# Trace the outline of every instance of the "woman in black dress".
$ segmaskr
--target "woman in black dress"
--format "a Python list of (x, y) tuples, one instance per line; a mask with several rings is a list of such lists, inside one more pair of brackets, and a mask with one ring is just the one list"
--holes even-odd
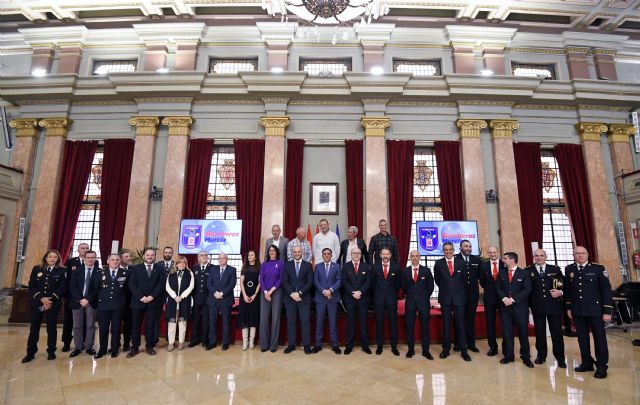
[(240, 279), (241, 292), (238, 321), (238, 326), (242, 329), (243, 343), (243, 351), (254, 348), (254, 343), (256, 328), (259, 322), (260, 312), (260, 300), (256, 298), (259, 292), (259, 276), (260, 262), (256, 255), (255, 251), (248, 251), (247, 258), (242, 267)]

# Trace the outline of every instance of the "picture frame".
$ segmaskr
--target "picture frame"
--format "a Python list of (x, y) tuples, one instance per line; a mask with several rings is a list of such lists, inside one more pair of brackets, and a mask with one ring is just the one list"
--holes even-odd
[(339, 183), (310, 183), (309, 193), (309, 215), (339, 215)]

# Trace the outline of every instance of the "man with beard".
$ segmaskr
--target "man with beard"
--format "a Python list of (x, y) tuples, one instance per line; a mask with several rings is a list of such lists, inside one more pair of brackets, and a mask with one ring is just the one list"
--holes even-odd
[(460, 244), (460, 252), (457, 256), (464, 263), (465, 293), (466, 300), (465, 303), (465, 328), (467, 349), (473, 352), (480, 352), (475, 343), (476, 338), (475, 329), (475, 320), (479, 297), (479, 271), (481, 262), (478, 256), (472, 255), (472, 246), (469, 240), (462, 240)]

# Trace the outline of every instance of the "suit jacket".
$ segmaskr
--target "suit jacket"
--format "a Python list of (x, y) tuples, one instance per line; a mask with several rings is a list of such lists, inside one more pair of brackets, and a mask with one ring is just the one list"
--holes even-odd
[[(207, 286), (209, 291), (207, 299), (207, 304), (212, 305), (217, 303), (225, 307), (232, 307), (234, 302), (234, 296), (233, 292), (237, 281), (237, 272), (235, 267), (227, 265), (221, 279), (220, 274), (220, 266), (215, 265), (208, 275)], [(223, 293), (223, 297), (221, 300), (217, 300), (214, 296), (215, 291), (219, 291)]]
[[(328, 278), (325, 268), (325, 263), (322, 262), (315, 265), (314, 278), (314, 284), (316, 289), (314, 297), (315, 302), (339, 302), (341, 299), (340, 291), (341, 285), (341, 267), (336, 263), (331, 261), (330, 265)], [(327, 299), (321, 292), (326, 289), (331, 289), (333, 292), (330, 299)]]
[(553, 288), (554, 280), (556, 280), (556, 285), (559, 283), (563, 284), (556, 289), (563, 290), (565, 284), (563, 275), (559, 267), (545, 263), (544, 277), (540, 275), (537, 266), (535, 264), (524, 269), (531, 275), (532, 287), (532, 291), (530, 297), (530, 306), (533, 314), (540, 315), (563, 315), (563, 296), (554, 299), (549, 292)]
[[(73, 257), (69, 258), (65, 261), (64, 267), (66, 271), (66, 280), (70, 282), (72, 274), (78, 270), (83, 269), (83, 263), (82, 265), (80, 257)], [(94, 264), (94, 268), (100, 268), (100, 261), (96, 260)], [(66, 296), (69, 296), (70, 292), (68, 288), (66, 292), (65, 291)]]
[(112, 279), (110, 269), (103, 269), (93, 270), (91, 278), (90, 301), (97, 302), (96, 306), (99, 311), (121, 310), (124, 309), (127, 303), (128, 293), (127, 294), (128, 281), (127, 276), (129, 271), (122, 268), (117, 270), (115, 279)]
[[(480, 283), (484, 290), (483, 297), (483, 301), (485, 305), (490, 304), (496, 305), (499, 301), (497, 297), (496, 286), (496, 282), (493, 278), (493, 271), (491, 261), (481, 262), (479, 273), (479, 279)], [(497, 263), (498, 274), (503, 269), (505, 269), (504, 265), (501, 260), (498, 260)]]
[(565, 269), (565, 276), (567, 284), (565, 300), (567, 305), (567, 309), (571, 309), (574, 316), (601, 316), (604, 314), (612, 314), (613, 308), (613, 300), (611, 287), (606, 269), (602, 265), (589, 262), (581, 272), (575, 263), (568, 265)]
[(501, 310), (506, 310), (510, 308), (514, 311), (522, 316), (528, 316), (529, 310), (529, 299), (531, 292), (532, 286), (530, 273), (519, 267), (517, 267), (513, 273), (511, 284), (509, 281), (509, 272), (505, 267), (499, 274), (496, 284), (496, 290), (500, 301), (506, 297), (512, 297), (516, 302), (508, 308), (501, 301), (500, 306)]
[(290, 296), (293, 292), (300, 292), (303, 303), (311, 303), (312, 299), (312, 293), (314, 281), (314, 276), (312, 267), (310, 263), (303, 260), (301, 260), (299, 273), (296, 277), (295, 261), (287, 261), (285, 264), (284, 271), (282, 275), (282, 284), (281, 284), (286, 296), (284, 298), (285, 302), (295, 303)]
[[(140, 309), (147, 307), (158, 307), (164, 304), (166, 276), (163, 264), (154, 263), (150, 277), (148, 274), (145, 262), (135, 266), (131, 269), (131, 273), (129, 277), (129, 288), (131, 292), (131, 308)], [(151, 302), (146, 304), (141, 302), (140, 299), (145, 296), (151, 296), (154, 298)]]
[[(358, 272), (356, 275), (354, 264), (350, 262), (345, 263), (342, 268), (342, 287), (344, 291), (344, 300), (352, 303), (360, 302), (368, 305), (372, 274), (369, 265), (361, 260), (358, 266)], [(360, 291), (362, 294), (360, 300), (353, 299), (352, 293), (355, 291)]]
[(214, 268), (214, 265), (208, 263), (203, 267), (199, 264), (194, 265), (192, 270), (194, 275), (194, 289), (192, 293), (194, 300), (194, 305), (206, 305), (209, 294), (209, 291), (207, 286), (209, 275)]
[(371, 289), (373, 293), (374, 303), (386, 303), (397, 304), (398, 296), (398, 292), (401, 287), (401, 271), (397, 265), (392, 261), (389, 262), (389, 267), (387, 279), (384, 278), (384, 272), (382, 260), (374, 265)]
[(460, 306), (465, 304), (466, 296), (465, 263), (459, 258), (454, 256), (453, 266), (454, 270), (453, 276), (450, 275), (449, 269), (447, 263), (446, 258), (437, 259), (434, 266), (434, 279), (439, 288), (438, 297), (438, 302), (442, 305), (451, 305)]
[[(281, 236), (279, 239), (278, 248), (280, 253), (280, 257), (282, 261), (286, 260), (287, 252), (287, 246), (289, 242), (290, 241), (286, 238)], [(268, 261), (269, 258), (268, 253), (268, 249), (273, 243), (273, 238), (268, 238), (265, 242), (265, 251), (264, 262)]]
[(479, 299), (479, 273), (480, 269), (481, 261), (479, 257), (471, 254), (468, 258), (468, 262), (464, 260), (463, 255), (460, 253), (454, 256), (460, 259), (464, 265), (465, 273), (465, 285), (466, 301), (473, 301), (477, 302)]
[(48, 297), (52, 301), (54, 306), (61, 304), (61, 300), (64, 296), (67, 290), (66, 268), (55, 266), (48, 275), (45, 268), (38, 266), (34, 266), (31, 272), (28, 287), (28, 291), (32, 301), (32, 305), (36, 305), (38, 307), (42, 305), (40, 300), (44, 297)]
[(402, 286), (405, 296), (405, 305), (410, 303), (415, 304), (420, 311), (425, 311), (430, 309), (430, 297), (434, 289), (434, 278), (429, 268), (419, 264), (418, 271), (418, 281), (414, 283), (413, 268), (411, 264), (403, 270), (402, 281)]
[[(337, 261), (340, 265), (344, 265), (347, 260), (347, 252), (349, 244), (349, 239), (346, 239), (341, 242), (340, 247), (340, 254)], [(364, 261), (365, 263), (368, 259), (368, 255), (366, 242), (362, 239), (357, 238), (357, 247), (361, 250), (362, 254), (361, 258), (361, 262)]]
[[(79, 266), (81, 267), (71, 273), (71, 278), (68, 285), (69, 297), (68, 306), (73, 310), (82, 309), (79, 301), (85, 298), (89, 300), (91, 306), (95, 309), (97, 306), (97, 300), (91, 298), (90, 293), (91, 280), (89, 280), (89, 288), (86, 295), (83, 293), (85, 284), (86, 270), (85, 266)], [(94, 264), (92, 268), (91, 278), (101, 269)]]

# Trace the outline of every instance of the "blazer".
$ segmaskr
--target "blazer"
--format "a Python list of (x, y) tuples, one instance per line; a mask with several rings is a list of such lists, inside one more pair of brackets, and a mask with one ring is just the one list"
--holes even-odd
[[(235, 267), (227, 265), (221, 279), (220, 274), (220, 266), (215, 264), (213, 268), (210, 272), (207, 281), (208, 292), (207, 301), (208, 306), (218, 304), (224, 307), (232, 307), (234, 302), (234, 296), (233, 292), (237, 281), (237, 272)], [(221, 300), (217, 300), (214, 296), (215, 291), (219, 291), (223, 293), (223, 297)]]
[[(331, 261), (330, 265), (328, 278), (325, 268), (325, 263), (322, 262), (315, 265), (314, 278), (314, 284), (316, 289), (314, 297), (315, 302), (339, 302), (341, 299), (340, 291), (341, 285), (341, 267), (336, 263)], [(331, 289), (333, 292), (331, 298), (327, 300), (327, 299), (321, 292), (326, 289)]]
[(402, 287), (405, 297), (405, 305), (411, 304), (415, 304), (420, 311), (425, 311), (430, 309), (430, 297), (434, 289), (434, 278), (429, 268), (419, 264), (418, 271), (418, 278), (417, 282), (414, 282), (413, 271), (413, 265), (410, 265), (403, 270), (402, 279)]
[[(493, 278), (493, 271), (491, 261), (485, 261), (480, 264), (479, 276), (479, 280), (481, 285), (484, 290), (483, 296), (483, 300), (484, 304), (491, 304), (496, 305), (499, 301), (497, 297), (496, 286), (496, 282)], [(500, 259), (497, 264), (498, 274), (502, 269), (506, 268)]]
[[(64, 264), (64, 267), (66, 271), (66, 280), (70, 282), (72, 274), (83, 267), (80, 257), (73, 257), (67, 259)], [(96, 260), (94, 264), (94, 268), (100, 268), (100, 261)], [(71, 290), (67, 289), (65, 293), (68, 297)]]
[(93, 270), (91, 278), (91, 287), (90, 291), (91, 301), (96, 302), (96, 306), (99, 311), (105, 311), (120, 310), (124, 309), (127, 303), (128, 294), (127, 292), (128, 282), (127, 278), (128, 270), (119, 267), (114, 280), (111, 276), (110, 268), (104, 269)]
[(447, 263), (446, 258), (437, 259), (434, 266), (434, 279), (439, 288), (438, 297), (438, 302), (442, 305), (449, 305), (460, 306), (465, 304), (466, 296), (465, 263), (459, 258), (454, 256), (453, 264), (454, 268), (453, 276), (450, 275), (449, 269)]
[[(84, 298), (88, 299), (91, 306), (95, 309), (97, 306), (97, 301), (90, 296), (91, 280), (89, 280), (89, 287), (85, 296), (83, 293), (85, 284), (86, 270), (85, 266), (80, 266), (76, 271), (71, 272), (71, 278), (68, 285), (69, 297), (68, 306), (73, 310), (82, 309), (79, 301)], [(91, 278), (101, 269), (94, 264), (92, 268)]]
[[(344, 291), (344, 300), (350, 302), (356, 303), (359, 302), (368, 305), (372, 274), (369, 265), (361, 260), (358, 266), (358, 272), (356, 275), (354, 263), (350, 262), (345, 263), (342, 268), (342, 287)], [(363, 294), (360, 300), (355, 300), (351, 294), (355, 291), (359, 291)]]
[(208, 285), (207, 287), (209, 275), (214, 268), (214, 265), (207, 263), (204, 268), (199, 264), (194, 265), (192, 269), (194, 277), (194, 289), (192, 293), (194, 301), (194, 305), (206, 305), (209, 294)]
[(389, 267), (387, 279), (384, 278), (384, 272), (382, 260), (374, 265), (372, 277), (372, 282), (371, 289), (373, 292), (374, 303), (379, 304), (384, 303), (397, 304), (398, 296), (398, 292), (401, 287), (401, 272), (398, 266), (392, 261), (389, 262)]
[(554, 279), (559, 290), (564, 290), (564, 277), (559, 267), (545, 263), (544, 277), (540, 275), (537, 265), (535, 264), (524, 269), (531, 275), (532, 287), (532, 291), (530, 297), (530, 307), (533, 314), (540, 315), (563, 315), (563, 307), (564, 295), (554, 299), (549, 292), (554, 288)]
[(604, 266), (589, 261), (581, 272), (575, 262), (565, 267), (565, 276), (567, 283), (565, 301), (567, 308), (571, 310), (574, 316), (596, 316), (600, 317), (604, 314), (612, 314), (613, 308), (613, 298), (608, 274)]
[[(337, 261), (340, 265), (344, 265), (347, 260), (347, 254), (349, 243), (349, 239), (346, 239), (341, 242), (340, 247), (340, 254)], [(357, 247), (361, 250), (362, 254), (361, 258), (361, 262), (366, 262), (368, 259), (368, 255), (366, 242), (362, 239), (357, 238)]]
[(298, 292), (301, 296), (303, 303), (311, 303), (312, 299), (313, 286), (314, 282), (314, 276), (312, 267), (310, 263), (303, 260), (301, 260), (299, 273), (296, 277), (295, 261), (286, 261), (282, 276), (282, 287), (285, 293), (284, 302), (296, 303), (290, 296), (294, 292)]
[(464, 266), (463, 266), (465, 273), (465, 285), (466, 301), (473, 301), (477, 302), (479, 299), (479, 273), (481, 261), (479, 257), (471, 254), (468, 258), (468, 262), (464, 260), (463, 255), (460, 253), (455, 255), (456, 259), (460, 259)]
[[(290, 241), (286, 238), (281, 236), (279, 239), (278, 248), (280, 253), (280, 257), (282, 260), (286, 260), (287, 254), (287, 246), (289, 242)], [(269, 256), (268, 255), (268, 249), (273, 243), (273, 238), (268, 238), (265, 242), (265, 248), (264, 253), (265, 251), (264, 262), (268, 261)]]
[(62, 267), (54, 266), (49, 275), (47, 274), (46, 269), (39, 266), (34, 266), (31, 272), (28, 284), (28, 291), (33, 305), (40, 306), (42, 297), (47, 297), (52, 301), (54, 306), (61, 304), (61, 300), (67, 290), (66, 268)]
[[(129, 288), (131, 292), (131, 308), (140, 309), (147, 307), (155, 308), (164, 304), (165, 293), (166, 273), (163, 265), (159, 263), (154, 263), (150, 277), (147, 272), (146, 263), (142, 263), (131, 268), (131, 273), (129, 277)], [(145, 296), (151, 296), (154, 298), (151, 302), (146, 304), (139, 300)]]
[(510, 297), (514, 299), (515, 303), (507, 308), (504, 303), (500, 302), (500, 310), (507, 310), (510, 308), (518, 314), (522, 316), (528, 316), (529, 310), (529, 297), (531, 293), (532, 286), (530, 273), (519, 267), (517, 267), (513, 273), (511, 283), (509, 283), (509, 272), (505, 267), (499, 274), (496, 284), (496, 288), (499, 300), (502, 301), (503, 298)]

